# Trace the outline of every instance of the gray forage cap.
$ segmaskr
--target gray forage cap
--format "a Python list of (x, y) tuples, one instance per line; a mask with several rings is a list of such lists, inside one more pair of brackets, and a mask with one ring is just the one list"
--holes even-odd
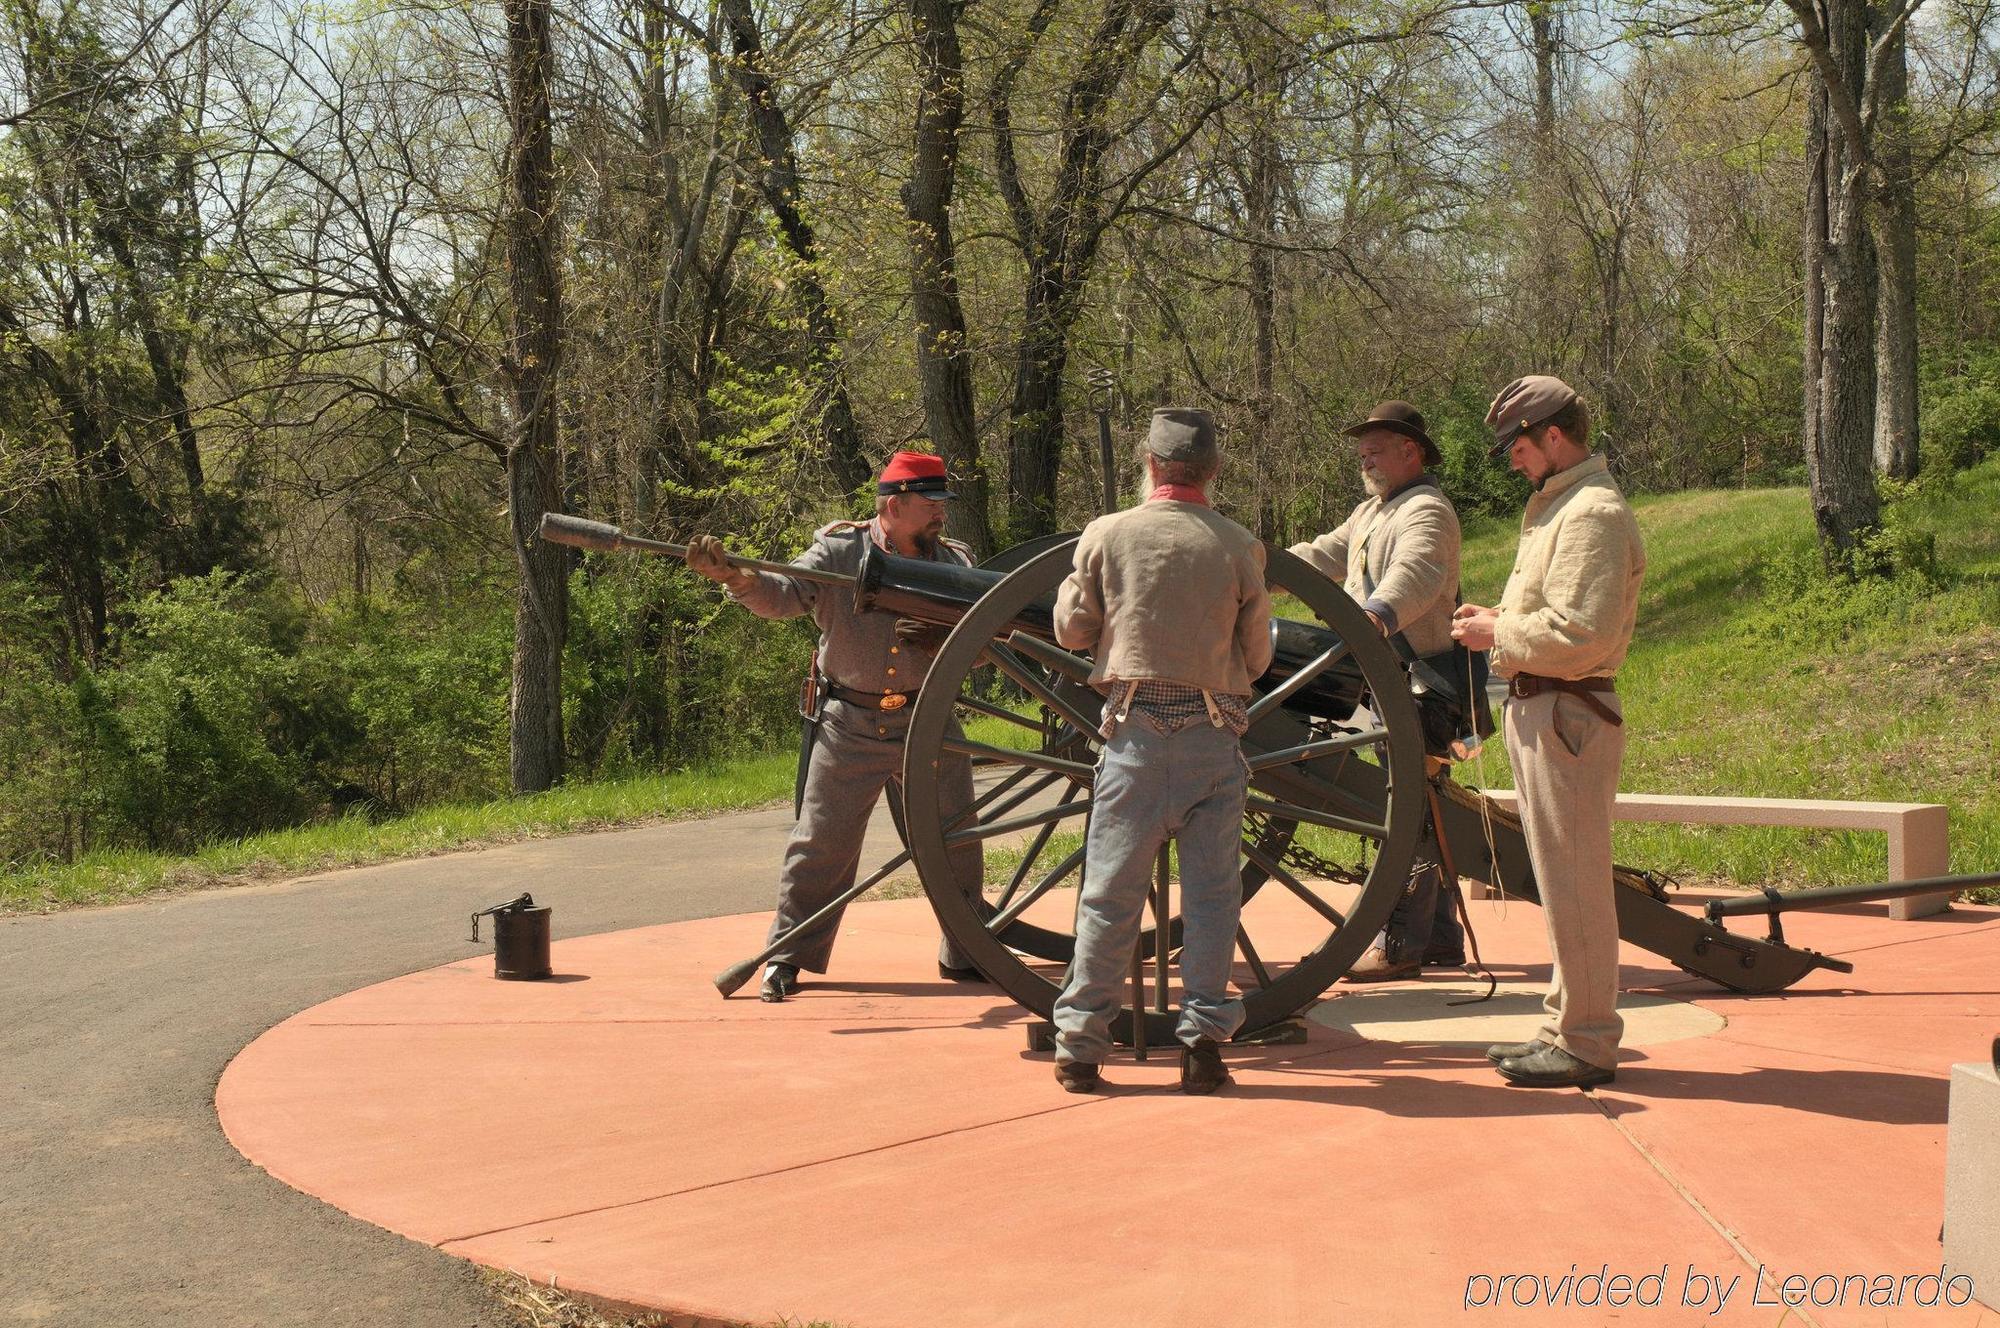
[(1219, 453), (1214, 418), (1208, 410), (1185, 407), (1161, 407), (1154, 410), (1145, 445), (1148, 452), (1161, 460), (1209, 465), (1218, 461)]

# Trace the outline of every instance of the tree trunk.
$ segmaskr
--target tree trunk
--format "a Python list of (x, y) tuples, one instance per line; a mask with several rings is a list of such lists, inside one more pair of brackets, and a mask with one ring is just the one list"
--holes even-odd
[(979, 448), (966, 326), (959, 292), (951, 212), (964, 111), (964, 65), (955, 22), (960, 0), (910, 0), (909, 12), (917, 45), (919, 93), (911, 177), (901, 190), (909, 232), (917, 368), (927, 431), (952, 473), (960, 496), (947, 517), (953, 534), (970, 545), (981, 560), (993, 551), (988, 486)]
[[(1875, 276), (1867, 229), (1865, 165), (1856, 147), (1834, 122), (1825, 87), (1816, 74), (1811, 125), (1813, 197), (1808, 206), (1808, 220), (1820, 228), (1807, 237), (1808, 260), (1818, 256), (1819, 288), (1816, 386), (1808, 389), (1807, 463), (1810, 497), (1822, 548), (1830, 566), (1848, 565), (1847, 556), (1879, 521), (1879, 501), (1873, 473)], [(1861, 101), (1868, 30), (1863, 0), (1829, 0), (1827, 29), (1832, 62), (1857, 105)]]
[(798, 160), (789, 119), (777, 100), (775, 76), (768, 68), (750, 0), (721, 0), (720, 12), (730, 31), (733, 56), (727, 62), (746, 98), (763, 166), (757, 177), (760, 188), (798, 265), (790, 280), (802, 303), (811, 348), (808, 372), (821, 393), (821, 433), (825, 459), (842, 489), (853, 493), (873, 477), (846, 382), (839, 329), (822, 277), (823, 258), (813, 228), (801, 210)]
[(1257, 535), (1272, 542), (1280, 540), (1275, 489), (1278, 478), (1268, 465), (1276, 450), (1275, 427), (1277, 408), (1275, 380), (1276, 340), (1276, 256), (1270, 245), (1275, 239), (1280, 164), (1273, 120), (1279, 110), (1273, 76), (1263, 60), (1257, 59), (1250, 73), (1259, 98), (1251, 134), (1251, 158), (1246, 202), (1247, 222), (1255, 241), (1249, 252), (1249, 296), (1254, 334), (1252, 424), (1248, 465), (1255, 488)]
[(1024, 324), (1018, 346), (1009, 448), (1009, 543), (1020, 542), (1054, 532), (1057, 528), (1056, 490), (1065, 434), (1062, 394), (1069, 346), (1062, 287), (1039, 258), (1030, 257)]
[(1919, 467), (1916, 199), (1910, 143), (1906, 43), (1899, 33), (1889, 45), (1877, 93), (1880, 99), (1873, 149), (1879, 173), (1878, 193), (1870, 210), (1871, 229), (1879, 282), (1876, 336), (1876, 395), (1873, 448), (1877, 471), (1896, 479), (1914, 479)]
[(559, 507), (561, 490), (556, 385), (563, 341), (562, 308), (556, 250), (560, 225), (555, 192), (549, 91), (551, 80), (550, 12), (548, 0), (506, 0), (510, 142), (508, 191), (505, 219), (510, 305), (506, 369), (513, 413), (506, 457), (510, 523), (520, 573), (510, 707), (510, 775), (515, 793), (542, 791), (562, 780), (565, 760), (561, 674), (566, 635), (568, 555), (562, 547), (541, 541), (536, 533), (542, 513)]

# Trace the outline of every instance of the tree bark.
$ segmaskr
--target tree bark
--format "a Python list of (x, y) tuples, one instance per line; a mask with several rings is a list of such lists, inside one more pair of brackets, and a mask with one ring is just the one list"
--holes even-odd
[(1812, 120), (1816, 198), (1808, 203), (1809, 224), (1817, 222), (1818, 233), (1807, 232), (1808, 261), (1817, 255), (1820, 279), (1816, 389), (1807, 389), (1808, 405), (1815, 408), (1807, 429), (1808, 482), (1815, 521), (1829, 564), (1837, 567), (1879, 521), (1879, 501), (1872, 468), (1875, 403), (1875, 274), (1867, 226), (1867, 166), (1860, 147), (1836, 123), (1835, 97), (1844, 93), (1850, 106), (1861, 104), (1864, 89), (1868, 27), (1864, 0), (1826, 0), (1828, 63), (1842, 86), (1830, 87), (1815, 65)]
[(1282, 111), (1283, 81), (1269, 56), (1266, 43), (1252, 39), (1245, 51), (1253, 97), (1249, 168), (1246, 184), (1246, 222), (1255, 241), (1248, 252), (1249, 294), (1253, 327), (1253, 387), (1250, 467), (1255, 488), (1257, 535), (1273, 543), (1283, 539), (1275, 490), (1277, 479), (1264, 462), (1276, 452), (1276, 345), (1277, 295), (1275, 242), (1281, 166), (1275, 122)]
[(1906, 43), (1900, 32), (1890, 38), (1876, 91), (1879, 108), (1873, 148), (1879, 183), (1870, 213), (1872, 238), (1879, 281), (1875, 352), (1876, 384), (1873, 461), (1880, 474), (1899, 479), (1913, 479), (1919, 470), (1917, 287), (1917, 218), (1909, 120)]
[(560, 229), (555, 186), (549, 89), (552, 80), (549, 0), (506, 0), (510, 145), (505, 225), (510, 303), (506, 369), (513, 417), (505, 456), (512, 538), (520, 571), (510, 705), (510, 776), (515, 793), (544, 791), (563, 779), (565, 758), (562, 705), (562, 662), (566, 642), (568, 556), (562, 547), (541, 541), (536, 533), (542, 513), (560, 507), (561, 467), (556, 386), (563, 344), (562, 305), (556, 247)]
[(910, 0), (909, 13), (916, 40), (919, 87), (911, 176), (901, 191), (909, 235), (917, 371), (927, 431), (954, 477), (959, 495), (947, 518), (953, 534), (970, 545), (981, 560), (993, 552), (988, 483), (980, 453), (966, 325), (959, 290), (951, 213), (964, 112), (964, 64), (955, 21), (961, 0)]

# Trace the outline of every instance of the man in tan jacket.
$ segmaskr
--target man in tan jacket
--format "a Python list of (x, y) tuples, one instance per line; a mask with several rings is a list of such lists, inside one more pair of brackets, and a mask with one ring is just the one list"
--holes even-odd
[[(1461, 532), (1456, 512), (1427, 468), (1442, 464), (1441, 452), (1427, 434), (1422, 414), (1406, 401), (1379, 402), (1366, 419), (1344, 431), (1356, 440), (1366, 498), (1339, 527), (1313, 541), (1292, 546), (1291, 552), (1343, 587), (1387, 637), (1401, 635), (1415, 654), (1428, 657), (1452, 650), (1451, 616), (1458, 602)], [(1381, 982), (1413, 977), (1425, 966), (1464, 964), (1463, 932), (1455, 915), (1455, 894), (1443, 888), (1443, 872), (1434, 843), (1428, 838), (1405, 891), (1383, 932), (1346, 976), (1350, 982)], [(1453, 723), (1426, 714), (1426, 747), (1440, 769), (1445, 767)]]
[(1589, 412), (1574, 390), (1557, 378), (1532, 375), (1512, 382), (1496, 397), (1486, 418), (1495, 435), (1494, 449), (1537, 487), (1526, 507), (1516, 560), (1498, 608), (1465, 604), (1455, 615), (1454, 634), (1471, 649), (1490, 649), (1492, 669), (1509, 680), (1505, 739), (1519, 794), (1519, 807), (1549, 937), (1554, 972), (1543, 1025), (1533, 1042), (1495, 1045), (1487, 1053), (1507, 1080), (1523, 1086), (1587, 1088), (1613, 1080), (1622, 1025), (1616, 1010), (1619, 945), (1610, 834), (1626, 733), (1613, 678), (1632, 641), (1645, 558), (1637, 522), (1602, 458), (1588, 452)]
[(1273, 649), (1263, 546), (1250, 532), (1210, 509), (1206, 490), (1220, 463), (1213, 421), (1206, 411), (1165, 407), (1155, 412), (1145, 447), (1151, 494), (1140, 506), (1099, 518), (1087, 526), (1076, 547), (1073, 571), (1058, 590), (1053, 626), (1059, 645), (1094, 652), (1092, 683), (1106, 698), (1102, 731), (1106, 739), (1094, 784), (1073, 959), (1055, 1011), (1058, 1080), (1068, 1092), (1093, 1092), (1109, 1045), (1109, 1029), (1137, 940), (1156, 858), (1170, 838), (1178, 843), (1182, 890), (1181, 1087), (1188, 1093), (1211, 1093), (1229, 1080), (1218, 1049), (1243, 1024), (1243, 1003), (1227, 994), (1241, 904), (1239, 854), (1248, 771), (1239, 747), (1253, 681), (1269, 667)]

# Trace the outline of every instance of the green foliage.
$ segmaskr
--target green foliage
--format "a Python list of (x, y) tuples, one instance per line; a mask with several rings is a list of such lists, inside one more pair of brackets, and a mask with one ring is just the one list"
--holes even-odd
[(77, 708), (99, 808), (113, 824), (129, 828), (147, 847), (186, 850), (214, 837), (270, 828), (294, 820), (305, 807), (302, 766), (281, 740), (284, 700), (297, 678), (293, 661), (280, 652), (271, 616), (237, 576), (220, 572), (183, 580), (138, 602), (124, 644), (125, 665), (120, 670), (81, 674), (76, 684)]
[[(23, 584), (0, 619), (0, 863), (68, 862), (92, 851), (131, 847), (187, 853), (219, 841), (360, 813), (382, 819), (431, 805), (502, 797), (507, 790), (513, 599), (503, 586), (470, 585), (451, 599), (419, 599), (401, 592), (313, 605), (270, 583), (221, 572), (178, 580), (139, 601), (105, 664), (63, 682), (48, 672), (43, 643), (50, 597)], [(565, 699), (571, 770), (578, 779), (686, 768), (791, 742), (797, 682), (811, 648), (809, 622), (769, 625), (734, 608), (669, 562), (650, 559), (593, 559), (574, 578)]]
[(1444, 459), (1439, 478), (1460, 514), (1518, 515), (1529, 489), (1526, 481), (1510, 469), (1505, 459), (1493, 459), (1489, 454), (1493, 436), (1484, 423), (1486, 404), (1475, 392), (1461, 390), (1427, 423)]
[(1982, 347), (1954, 372), (1933, 372), (1926, 375), (1921, 394), (1922, 445), (1926, 463), (1953, 469), (1966, 469), (2000, 449), (2000, 347)]
[(572, 580), (570, 645), (565, 676), (566, 723), (571, 747), (582, 769), (611, 773), (668, 767), (764, 749), (791, 741), (796, 729), (796, 695), (811, 649), (810, 619), (768, 624), (725, 602), (714, 590), (669, 561), (625, 557), (591, 558)]
[(1839, 646), (1857, 634), (1907, 622), (1922, 605), (1950, 586), (1951, 579), (1938, 558), (1935, 533), (1923, 526), (1913, 500), (1919, 487), (1883, 481), (1882, 527), (1866, 535), (1839, 565), (1828, 568), (1817, 542), (1789, 543), (1770, 556), (1761, 566), (1761, 611), (1751, 627), (1761, 637), (1793, 647), (1818, 650)]

